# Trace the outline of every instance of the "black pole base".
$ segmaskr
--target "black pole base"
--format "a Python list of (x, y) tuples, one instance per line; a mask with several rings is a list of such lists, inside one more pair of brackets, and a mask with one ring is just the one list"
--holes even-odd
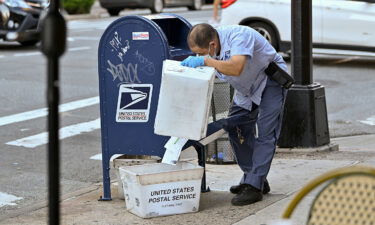
[(330, 142), (325, 94), (324, 87), (318, 83), (316, 83), (309, 85), (295, 85), (290, 89), (289, 89), (285, 104), (284, 114), (282, 127), (280, 137), (278, 141), (278, 146), (282, 148), (313, 147), (317, 147), (331, 143)]

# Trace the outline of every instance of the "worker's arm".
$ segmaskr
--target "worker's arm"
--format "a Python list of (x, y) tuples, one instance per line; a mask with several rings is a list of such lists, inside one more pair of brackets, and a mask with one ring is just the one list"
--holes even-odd
[(235, 55), (230, 58), (230, 59), (226, 61), (216, 60), (212, 58), (206, 57), (204, 59), (204, 63), (206, 66), (213, 67), (219, 72), (225, 75), (234, 76), (240, 76), (243, 70), (248, 56), (244, 55)]

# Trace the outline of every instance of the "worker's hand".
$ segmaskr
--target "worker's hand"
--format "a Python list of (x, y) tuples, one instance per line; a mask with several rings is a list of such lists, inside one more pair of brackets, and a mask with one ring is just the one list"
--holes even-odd
[(204, 56), (189, 56), (189, 57), (182, 61), (181, 64), (183, 66), (185, 66), (195, 68), (200, 66), (204, 66)]

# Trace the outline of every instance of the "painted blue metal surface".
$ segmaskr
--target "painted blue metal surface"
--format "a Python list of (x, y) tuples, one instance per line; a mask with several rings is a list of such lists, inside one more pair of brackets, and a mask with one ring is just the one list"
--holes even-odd
[(98, 51), (98, 61), (101, 121), (103, 180), (104, 195), (101, 200), (111, 200), (109, 168), (109, 161), (114, 154), (145, 155), (163, 156), (165, 150), (163, 146), (167, 141), (169, 137), (161, 136), (154, 134), (154, 124), (160, 89), (162, 64), (165, 59), (181, 60), (192, 54), (188, 48), (186, 39), (191, 26), (184, 18), (171, 14), (162, 14), (147, 17), (135, 16), (127, 16), (116, 20), (107, 28), (101, 38)]

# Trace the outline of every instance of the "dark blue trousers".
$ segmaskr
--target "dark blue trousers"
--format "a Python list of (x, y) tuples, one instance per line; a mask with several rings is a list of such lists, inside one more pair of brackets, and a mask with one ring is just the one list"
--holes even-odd
[(251, 111), (242, 108), (234, 104), (232, 105), (229, 113), (229, 117), (239, 115), (248, 118), (248, 123), (241, 124), (228, 131), (231, 144), (238, 164), (244, 173), (240, 183), (247, 183), (261, 190), (263, 189), (263, 184), (270, 169), (271, 163), (275, 152), (277, 140), (279, 136), (281, 127), (283, 107), (286, 94), (286, 91), (278, 84), (272, 80), (268, 79), (266, 86), (262, 94), (262, 99), (260, 105), (256, 106), (254, 103)]

